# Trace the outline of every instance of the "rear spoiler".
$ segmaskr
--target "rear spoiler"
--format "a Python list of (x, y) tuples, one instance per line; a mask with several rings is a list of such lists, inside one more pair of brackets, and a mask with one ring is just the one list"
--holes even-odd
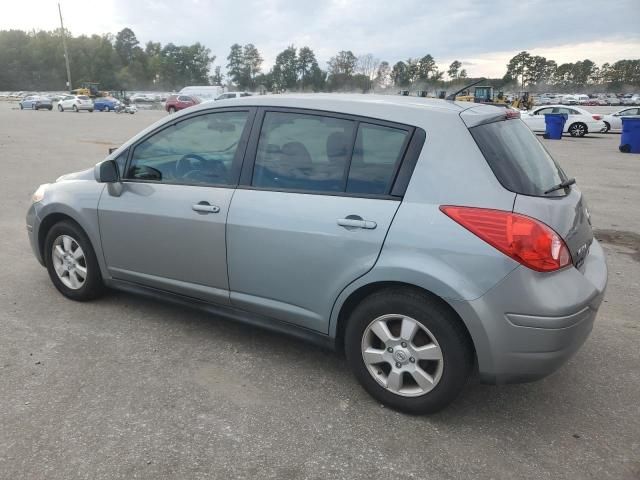
[(460, 113), (460, 116), (467, 127), (470, 128), (481, 125), (510, 119), (520, 118), (520, 113), (514, 109), (479, 104), (477, 106), (467, 109)]

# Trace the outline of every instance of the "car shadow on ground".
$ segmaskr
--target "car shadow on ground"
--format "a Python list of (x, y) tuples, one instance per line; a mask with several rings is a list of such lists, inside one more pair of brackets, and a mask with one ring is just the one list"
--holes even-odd
[[(198, 343), (211, 342), (212, 348), (222, 343), (236, 353), (250, 348), (260, 360), (273, 367), (291, 369), (290, 374), (299, 374), (301, 369), (307, 369), (309, 376), (336, 390), (325, 392), (328, 398), (338, 398), (345, 395), (349, 396), (352, 404), (358, 404), (361, 408), (374, 409), (383, 408), (358, 385), (356, 379), (350, 372), (343, 352), (330, 350), (292, 337), (217, 316), (195, 309), (186, 309), (169, 302), (163, 302), (124, 292), (111, 291), (100, 301), (105, 309), (124, 307), (139, 318), (139, 322), (153, 322), (174, 332), (178, 329), (198, 337)], [(448, 424), (501, 421), (507, 411), (512, 415), (522, 415), (526, 418), (531, 417), (532, 421), (543, 412), (548, 418), (561, 413), (564, 407), (555, 412), (550, 406), (567, 404), (566, 397), (570, 397), (573, 387), (563, 381), (563, 372), (535, 383), (496, 386), (481, 384), (478, 375), (474, 373), (458, 399), (443, 411), (433, 415), (418, 417)], [(395, 412), (399, 416), (413, 417)]]

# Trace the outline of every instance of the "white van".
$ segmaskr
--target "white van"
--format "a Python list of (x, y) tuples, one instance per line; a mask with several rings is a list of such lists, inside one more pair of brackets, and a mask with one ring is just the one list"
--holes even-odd
[(207, 101), (213, 101), (220, 95), (224, 92), (224, 87), (220, 86), (187, 86), (180, 90), (179, 94), (191, 95), (197, 97), (204, 102)]

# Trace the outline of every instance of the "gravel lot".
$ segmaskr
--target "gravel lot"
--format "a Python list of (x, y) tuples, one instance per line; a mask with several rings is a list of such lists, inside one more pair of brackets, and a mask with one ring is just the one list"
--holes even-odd
[(537, 383), (496, 387), (471, 383), (454, 405), (437, 415), (413, 418), (376, 405), (348, 372), (344, 357), (296, 341), (203, 314), (115, 292), (93, 303), (74, 303), (59, 295), (30, 251), (23, 219), (32, 193), (39, 184), (49, 182), (64, 173), (86, 168), (103, 159), (109, 146), (117, 145), (165, 113), (144, 110), (135, 115), (19, 111), (13, 102), (0, 102), (0, 160), (4, 169), (0, 181), (0, 353), (0, 477), (4, 479), (52, 479), (345, 478), (431, 478), (640, 479), (640, 321), (640, 155), (618, 153), (619, 135), (597, 135), (544, 142), (587, 195), (597, 235), (604, 240), (610, 269), (609, 289), (592, 335), (580, 352), (556, 374)]

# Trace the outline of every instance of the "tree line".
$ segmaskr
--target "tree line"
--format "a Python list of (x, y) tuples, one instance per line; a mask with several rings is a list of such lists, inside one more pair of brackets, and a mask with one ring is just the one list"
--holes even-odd
[[(349, 50), (342, 50), (330, 58), (325, 69), (321, 67), (312, 49), (308, 45), (300, 48), (290, 45), (277, 55), (273, 66), (267, 70), (263, 69), (263, 58), (255, 44), (233, 44), (222, 65), (215, 65), (216, 56), (200, 42), (190, 45), (163, 44), (150, 41), (142, 46), (131, 29), (125, 28), (116, 34), (72, 36), (66, 32), (73, 87), (77, 87), (84, 81), (100, 82), (103, 90), (176, 90), (188, 85), (225, 85), (242, 90), (287, 91), (366, 91), (387, 89), (444, 90), (461, 86), (470, 81), (461, 61), (455, 59), (445, 71), (439, 69), (433, 56), (429, 54), (392, 63), (378, 58), (370, 53), (358, 55)], [(640, 60), (621, 60), (599, 66), (589, 59), (559, 65), (554, 61), (522, 51), (509, 60), (504, 78), (486, 80), (490, 84), (501, 89), (528, 90), (552, 89), (556, 91), (578, 90), (590, 86), (601, 91), (617, 91), (628, 86), (640, 86)], [(10, 30), (0, 31), (0, 90), (65, 90), (66, 74), (61, 29), (52, 31), (32, 31)]]

